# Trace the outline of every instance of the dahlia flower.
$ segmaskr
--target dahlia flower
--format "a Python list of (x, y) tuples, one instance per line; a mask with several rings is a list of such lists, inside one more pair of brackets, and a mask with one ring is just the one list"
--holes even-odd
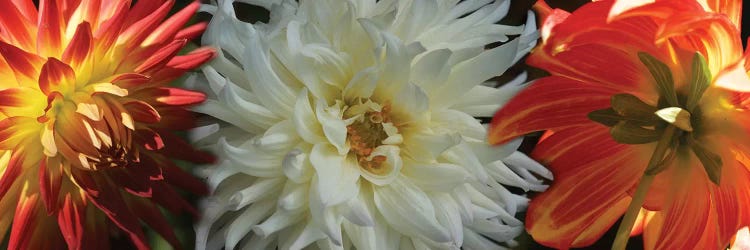
[[(509, 191), (504, 185), (539, 191), (546, 188), (531, 172), (550, 178), (548, 171), (516, 150), (520, 140), (496, 148), (487, 145), (485, 127), (473, 116), (488, 117), (511, 95), (520, 88), (523, 77), (499, 89), (481, 84), (487, 80), (502, 73), (534, 45), (536, 37), (533, 15), (525, 27), (495, 24), (507, 14), (510, 1), (459, 0), (377, 1), (370, 0), (274, 1), (250, 1), (271, 10), (269, 23), (248, 24), (238, 20), (233, 9), (233, 1), (227, 0), (204, 7), (213, 17), (203, 38), (204, 43), (221, 49), (220, 55), (192, 80), (209, 82), (207, 101), (195, 110), (218, 118), (196, 132), (196, 143), (217, 152), (222, 162), (204, 172), (214, 193), (204, 204), (204, 218), (196, 227), (198, 248), (257, 249), (344, 248), (348, 249), (443, 248), (489, 249), (512, 245), (512, 239), (523, 230), (522, 222), (513, 217), (516, 212), (525, 207), (526, 199)], [(486, 50), (484, 46), (498, 42), (502, 45)]]
[(200, 162), (211, 162), (210, 156), (192, 149), (171, 131), (191, 128), (192, 115), (186, 108), (205, 99), (204, 94), (166, 86), (169, 82), (213, 57), (214, 51), (202, 47), (186, 55), (176, 55), (188, 40), (201, 34), (205, 24), (181, 28), (200, 6), (197, 1), (163, 22), (174, 1), (139, 1), (131, 8), (131, 1), (55, 0), (40, 0), (38, 10), (31, 0), (0, 1), (0, 91), (0, 219), (0, 239), (10, 228), (9, 249), (57, 249), (66, 244), (71, 249), (104, 249), (109, 247), (109, 237), (114, 234), (129, 237), (138, 249), (148, 249), (141, 222), (149, 225), (175, 246), (180, 245), (158, 206), (174, 211), (193, 210), (187, 202), (180, 198), (173, 186), (199, 194), (207, 191), (204, 184), (176, 166), (172, 158)]
[(750, 63), (743, 51), (739, 35), (740, 1), (699, 1), (665, 0), (661, 1), (599, 1), (586, 4), (572, 13), (551, 9), (541, 4), (542, 12), (548, 14), (541, 28), (543, 44), (527, 59), (529, 64), (548, 71), (552, 75), (534, 82), (505, 105), (493, 119), (490, 131), (490, 143), (502, 143), (532, 131), (548, 131), (532, 153), (532, 158), (549, 165), (556, 179), (547, 191), (531, 200), (526, 217), (526, 228), (536, 241), (555, 248), (581, 247), (593, 243), (625, 213), (613, 249), (623, 249), (630, 234), (643, 233), (645, 249), (725, 249), (737, 230), (749, 224), (748, 212), (740, 210), (750, 204), (750, 141), (749, 80), (747, 73)]

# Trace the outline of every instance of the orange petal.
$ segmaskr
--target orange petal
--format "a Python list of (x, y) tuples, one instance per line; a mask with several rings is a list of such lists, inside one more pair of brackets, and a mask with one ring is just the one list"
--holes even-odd
[(37, 32), (37, 42), (36, 47), (38, 54), (48, 57), (59, 57), (62, 46), (63, 33), (66, 29), (67, 23), (65, 22), (57, 4), (58, 0), (41, 0), (39, 4), (40, 13), (38, 22), (39, 28)]
[(16, 79), (23, 85), (29, 86), (36, 81), (39, 75), (39, 70), (45, 61), (37, 55), (29, 53), (13, 45), (0, 41), (0, 53), (11, 68), (12, 68), (15, 73)]
[(41, 116), (46, 105), (46, 97), (36, 89), (24, 87), (20, 87), (16, 88), (12, 88), (0, 90), (0, 112), (9, 117), (16, 116), (36, 117)]
[(606, 87), (587, 84), (578, 81), (555, 76), (539, 79), (514, 97), (497, 112), (493, 118), (489, 133), (489, 143), (494, 144), (499, 144), (531, 132), (546, 130), (557, 130), (574, 126), (596, 124), (587, 118), (589, 112), (610, 107), (610, 99), (617, 91)]
[[(37, 143), (33, 140), (39, 138), (40, 131), (42, 127), (34, 118), (24, 117), (10, 117), (0, 121), (0, 149), (5, 150), (13, 150), (15, 149), (24, 143)], [(34, 144), (27, 146), (36, 146)]]
[(12, 1), (0, 1), (0, 9), (3, 13), (0, 17), (0, 40), (20, 46), (23, 49), (29, 51), (35, 49), (36, 43), (34, 39), (35, 38), (36, 24), (32, 22), (37, 18), (28, 19), (24, 16), (30, 14), (21, 12), (22, 9), (24, 10), (28, 9), (28, 3), (18, 6), (23, 9), (17, 8), (16, 4)]
[(58, 199), (62, 182), (63, 171), (61, 162), (59, 160), (47, 158), (40, 161), (39, 168), (39, 184), (41, 197), (46, 209), (48, 215), (55, 214), (58, 209)]
[(699, 0), (704, 3), (714, 12), (721, 13), (725, 15), (734, 23), (738, 30), (741, 30), (742, 0)]
[(555, 133), (538, 145), (531, 157), (548, 164), (556, 179), (547, 191), (532, 199), (527, 214), (526, 228), (535, 240), (548, 246), (558, 248), (580, 247), (594, 243), (624, 212), (630, 199), (626, 192), (635, 185), (640, 178), (647, 163), (647, 149), (617, 143), (612, 140), (606, 127), (588, 126), (561, 130)]
[[(685, 249), (695, 247), (698, 242), (702, 237), (704, 230), (707, 226), (716, 227), (712, 224), (708, 224), (708, 218), (711, 211), (711, 200), (709, 194), (709, 182), (700, 163), (697, 159), (692, 159), (691, 162), (698, 162), (695, 164), (687, 164), (681, 160), (671, 167), (687, 167), (680, 170), (684, 171), (690, 171), (681, 176), (677, 176), (673, 180), (671, 187), (670, 201), (665, 204), (664, 217), (663, 225), (661, 229), (661, 233), (657, 242), (656, 249)], [(713, 229), (711, 233), (716, 233)]]
[(85, 62), (91, 50), (93, 40), (91, 32), (91, 27), (89, 23), (85, 22), (79, 24), (76, 29), (75, 33), (65, 49), (62, 56), (62, 61), (70, 65), (75, 68), (81, 67)]
[(65, 237), (66, 242), (69, 249), (77, 249), (82, 248), (84, 235), (89, 231), (86, 227), (86, 206), (78, 196), (76, 193), (72, 192), (66, 194), (63, 200), (61, 209), (57, 217), (57, 221), (59, 226), (60, 231)]
[(40, 219), (44, 218), (40, 214), (41, 211), (38, 205), (38, 194), (26, 194), (29, 196), (21, 197), (17, 206), (13, 221), (14, 221), (8, 245), (8, 249), (30, 249), (30, 246), (33, 244), (31, 235), (33, 235), (40, 225), (41, 223)]
[(163, 87), (165, 88), (149, 88), (137, 92), (132, 95), (133, 98), (146, 101), (151, 100), (155, 100), (155, 102), (151, 102), (151, 105), (158, 106), (159, 104), (172, 105), (172, 106), (179, 105), (192, 105), (200, 103), (205, 100), (205, 94), (198, 92), (183, 89)]
[(49, 95), (51, 92), (56, 91), (65, 93), (65, 92), (74, 90), (76, 81), (76, 76), (74, 70), (64, 63), (54, 58), (49, 58), (45, 64), (42, 67), (39, 77), (39, 88), (45, 95)]

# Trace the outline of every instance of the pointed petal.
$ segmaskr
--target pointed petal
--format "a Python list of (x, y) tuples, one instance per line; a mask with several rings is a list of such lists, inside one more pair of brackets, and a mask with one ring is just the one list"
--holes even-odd
[(91, 33), (91, 27), (89, 23), (85, 22), (78, 25), (72, 39), (71, 39), (62, 55), (62, 61), (74, 67), (80, 67), (84, 62), (87, 58), (92, 49), (93, 37)]
[(76, 76), (74, 71), (71, 67), (55, 58), (49, 58), (46, 63), (42, 66), (39, 78), (39, 87), (45, 95), (49, 95), (53, 91), (59, 91), (62, 89), (71, 89), (75, 88), (76, 80)]
[[(627, 191), (633, 187), (644, 171), (650, 152), (648, 146), (644, 148), (616, 143), (611, 138), (607, 129), (603, 127), (585, 127), (586, 133), (582, 133), (580, 128), (561, 130), (541, 142), (531, 156), (548, 165), (556, 178), (548, 190), (532, 200), (529, 206), (526, 219), (526, 228), (535, 240), (549, 246), (558, 248), (579, 247), (591, 244), (601, 236), (624, 212), (629, 201)], [(587, 199), (576, 199), (571, 197), (587, 197)], [(601, 149), (592, 152), (591, 148)]]
[(178, 12), (174, 14), (168, 19), (163, 22), (154, 30), (151, 33), (141, 44), (141, 46), (147, 47), (147, 46), (159, 44), (163, 44), (169, 41), (174, 38), (176, 33), (180, 30), (181, 27), (185, 25), (200, 7), (200, 1), (194, 1)]
[(37, 55), (29, 53), (13, 45), (0, 41), (0, 53), (8, 64), (14, 71), (17, 81), (23, 85), (36, 81), (39, 75), (39, 70), (44, 63), (43, 59)]
[(43, 0), (39, 2), (39, 9), (41, 13), (39, 16), (38, 24), (39, 28), (37, 32), (37, 53), (43, 56), (54, 57), (59, 57), (59, 51), (61, 51), (63, 33), (66, 29), (66, 24), (63, 18), (62, 14), (57, 5), (58, 0)]
[(552, 76), (538, 80), (522, 91), (499, 111), (495, 115), (490, 126), (489, 139), (490, 144), (500, 144), (522, 135), (532, 132), (544, 130), (558, 130), (573, 126), (595, 124), (594, 122), (588, 119), (587, 114), (593, 111), (610, 107), (610, 97), (617, 92), (612, 89), (588, 84), (556, 76)]
[(46, 209), (48, 215), (54, 214), (58, 208), (58, 199), (62, 182), (63, 172), (62, 165), (59, 161), (52, 158), (49, 158), (40, 160), (39, 171), (39, 184), (41, 197)]
[(400, 177), (388, 185), (374, 188), (375, 200), (376, 207), (390, 225), (397, 230), (404, 232), (408, 232), (422, 236), (437, 242), (447, 242), (451, 240), (448, 230), (441, 226), (437, 220), (434, 208), (427, 195), (406, 178)]

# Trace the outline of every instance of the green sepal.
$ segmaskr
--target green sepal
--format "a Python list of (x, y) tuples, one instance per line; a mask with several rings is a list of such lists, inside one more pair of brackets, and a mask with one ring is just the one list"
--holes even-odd
[(654, 125), (659, 121), (657, 116), (653, 113), (657, 111), (657, 108), (644, 102), (637, 97), (631, 94), (617, 94), (611, 97), (611, 105), (612, 109), (622, 116), (623, 116), (625, 120), (631, 121), (643, 126)]
[(689, 88), (689, 94), (687, 98), (687, 102), (686, 107), (689, 112), (693, 112), (693, 110), (699, 102), (703, 94), (710, 85), (712, 77), (710, 70), (707, 63), (705, 59), (701, 54), (696, 52), (693, 58), (692, 65), (692, 76)]
[(707, 149), (698, 143), (693, 143), (691, 147), (696, 156), (701, 162), (710, 180), (717, 185), (719, 185), (721, 177), (722, 165), (723, 165), (721, 157)]
[(608, 127), (613, 127), (624, 118), (619, 115), (616, 111), (611, 108), (606, 108), (608, 109), (604, 109), (596, 110), (591, 112), (587, 115), (589, 119), (595, 122), (599, 123)]
[(643, 144), (647, 143), (654, 142), (660, 139), (662, 130), (660, 131), (644, 128), (631, 122), (621, 121), (610, 129), (610, 133), (614, 140), (619, 143), (628, 144)]
[(673, 77), (671, 71), (668, 66), (656, 58), (649, 54), (644, 52), (639, 52), (638, 56), (640, 60), (647, 68), (656, 82), (657, 88), (661, 96), (665, 98), (669, 106), (679, 106), (679, 104), (674, 87), (674, 82)]

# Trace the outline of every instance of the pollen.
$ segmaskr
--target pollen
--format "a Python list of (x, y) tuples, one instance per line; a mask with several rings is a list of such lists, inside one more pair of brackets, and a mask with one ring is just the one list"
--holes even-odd
[(347, 138), (350, 148), (350, 152), (356, 156), (359, 166), (364, 169), (374, 174), (387, 174), (387, 169), (383, 167), (383, 163), (387, 160), (387, 156), (378, 155), (372, 156), (373, 151), (379, 146), (383, 145), (386, 140), (391, 136), (388, 132), (388, 128), (393, 126), (389, 117), (390, 109), (390, 105), (380, 106), (369, 101), (365, 103), (354, 105), (348, 110), (357, 110), (359, 114), (348, 113), (354, 118), (354, 122), (347, 127)]

